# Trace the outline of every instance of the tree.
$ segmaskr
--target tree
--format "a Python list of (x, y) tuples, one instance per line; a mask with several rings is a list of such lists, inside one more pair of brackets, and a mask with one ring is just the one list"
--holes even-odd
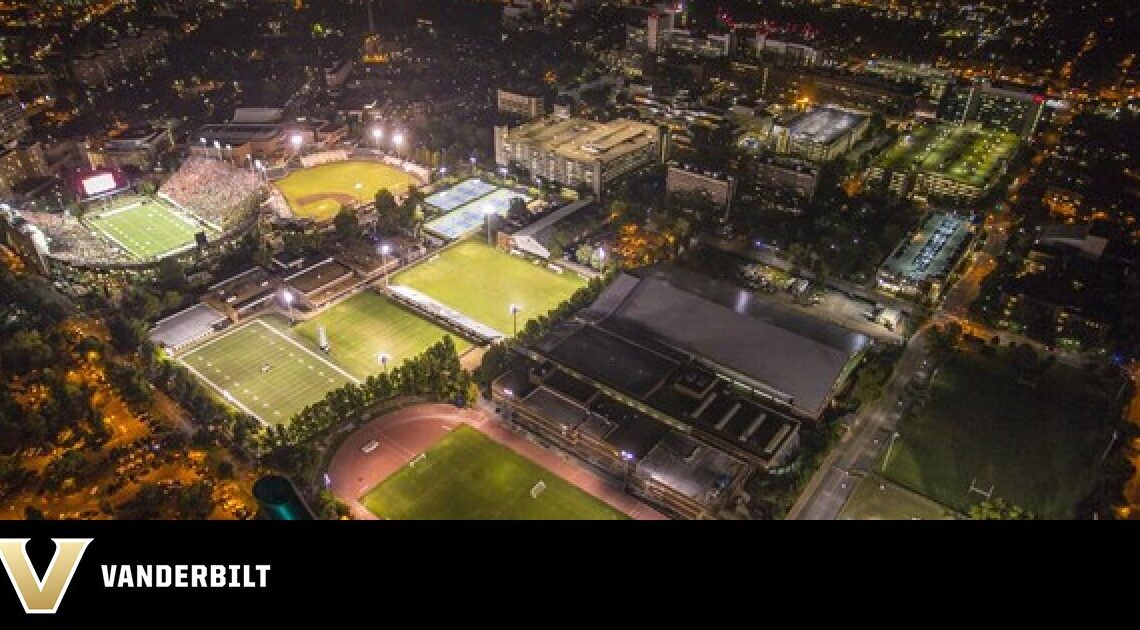
[(190, 486), (182, 488), (178, 495), (177, 506), (179, 514), (182, 518), (203, 519), (209, 516), (213, 509), (214, 505), (212, 489), (206, 482), (199, 482)]
[(217, 474), (220, 479), (233, 479), (235, 472), (235, 466), (230, 460), (226, 459), (218, 463), (217, 470)]
[(156, 187), (153, 181), (149, 180), (144, 180), (138, 184), (137, 191), (142, 195), (152, 195), (156, 192)]
[(382, 189), (377, 192), (375, 199), (376, 223), (377, 230), (383, 233), (388, 234), (394, 233), (399, 228), (399, 206), (391, 192), (386, 189)]
[(512, 197), (509, 203), (508, 214), (508, 218), (515, 222), (523, 222), (527, 219), (528, 211), (526, 201), (520, 197)]
[(110, 333), (112, 344), (120, 353), (129, 354), (137, 351), (141, 342), (146, 336), (144, 322), (120, 314), (111, 318), (108, 323), (108, 329)]
[(984, 501), (970, 508), (969, 517), (974, 520), (1036, 520), (1037, 516), (1031, 512), (1021, 507), (1007, 503), (1004, 499), (1000, 498)]
[(359, 220), (355, 211), (346, 207), (341, 208), (334, 218), (333, 222), (336, 235), (343, 242), (350, 242), (359, 237), (361, 232)]
[(160, 285), (169, 288), (175, 288), (182, 287), (186, 282), (186, 277), (185, 270), (181, 263), (174, 257), (168, 257), (160, 260), (157, 270), (157, 279)]

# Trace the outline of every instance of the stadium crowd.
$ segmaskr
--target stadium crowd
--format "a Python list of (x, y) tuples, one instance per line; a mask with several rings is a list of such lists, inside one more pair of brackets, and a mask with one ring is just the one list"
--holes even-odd
[(261, 186), (260, 178), (256, 174), (221, 161), (203, 158), (189, 158), (183, 163), (182, 167), (163, 184), (159, 192), (207, 221), (225, 229), (234, 221), (255, 208)]
[(47, 241), (50, 254), (56, 258), (78, 262), (130, 262), (130, 256), (113, 246), (78, 219), (60, 214), (23, 211), (22, 216), (41, 230)]

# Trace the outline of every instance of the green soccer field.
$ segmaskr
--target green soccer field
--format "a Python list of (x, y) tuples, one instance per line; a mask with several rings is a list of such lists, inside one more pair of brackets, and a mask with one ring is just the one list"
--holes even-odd
[[(407, 359), (417, 355), (449, 333), (431, 322), (420, 317), (383, 296), (372, 292), (364, 292), (340, 303), (314, 318), (297, 325), (292, 330), (313, 352), (319, 352), (319, 326), (324, 326), (330, 347), (329, 358), (361, 380), (381, 371), (380, 353), (389, 354), (389, 368), (397, 366)], [(460, 355), (471, 345), (455, 334), (450, 333)]]
[(412, 287), (462, 313), (496, 329), (506, 335), (512, 335), (512, 318), (509, 307), (513, 304), (523, 307), (517, 320), (520, 330), (529, 319), (545, 314), (576, 292), (586, 282), (574, 272), (556, 274), (545, 267), (505, 253), (477, 241), (468, 241), (446, 250), (435, 260), (429, 260), (393, 277), (391, 283)]
[[(328, 392), (350, 382), (349, 376), (317, 353), (311, 352), (262, 319), (258, 319), (192, 350), (181, 357), (181, 361), (212, 387), (237, 406), (271, 424), (285, 423), (300, 410), (324, 397)], [(263, 372), (265, 365), (271, 368)]]
[(930, 388), (929, 401), (913, 414), (904, 416), (884, 474), (895, 482), (963, 513), (983, 499), (971, 486), (999, 497), (1049, 519), (1074, 519), (1078, 505), (1093, 490), (1098, 479), (1098, 461), (1111, 441), (1114, 424), (1120, 417), (1121, 403), (1114, 398), (1120, 384), (1095, 374), (1061, 364), (1052, 364), (1035, 387), (1019, 381), (1008, 359), (959, 354), (940, 362)]
[(378, 162), (366, 161), (345, 161), (325, 164), (297, 171), (275, 183), (296, 215), (321, 221), (333, 218), (343, 204), (372, 201), (379, 190), (386, 189), (398, 196), (405, 194), (410, 185), (419, 184), (415, 178), (398, 169)]
[(108, 212), (92, 211), (85, 218), (86, 222), (107, 237), (137, 260), (148, 260), (195, 243), (195, 233), (202, 231), (213, 232), (190, 217), (160, 201), (144, 198), (137, 206), (118, 211), (112, 209)]
[[(380, 518), (415, 520), (618, 520), (628, 517), (533, 462), (517, 454), (467, 425), (459, 425), (410, 464), (404, 466), (362, 497), (361, 503)], [(532, 498), (531, 491), (540, 480), (546, 484), (545, 489)]]

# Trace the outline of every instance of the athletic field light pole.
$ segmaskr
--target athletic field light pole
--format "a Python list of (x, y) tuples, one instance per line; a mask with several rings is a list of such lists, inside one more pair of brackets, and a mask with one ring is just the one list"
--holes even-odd
[(515, 304), (511, 304), (509, 308), (511, 314), (513, 318), (513, 337), (517, 337), (517, 317), (518, 313), (522, 310), (521, 306)]
[(291, 136), (290, 141), (293, 147), (295, 155), (299, 155), (303, 142), (303, 137), (298, 133)]
[(387, 373), (388, 370), (387, 367), (390, 356), (386, 353), (380, 353), (378, 356), (378, 360), (381, 364), (384, 372)]
[(492, 241), (491, 226), (491, 218), (494, 213), (494, 208), (485, 208), (484, 211), (484, 216), (486, 225), (487, 241), (488, 245), (493, 245)]
[(374, 142), (374, 146), (378, 148), (384, 136), (384, 130), (380, 127), (374, 127), (371, 132), (371, 135)]
[(286, 304), (288, 308), (289, 318), (291, 326), (294, 324), (293, 307), (294, 295), (287, 289), (282, 293), (282, 298)]
[(882, 471), (885, 471), (887, 464), (888, 464), (890, 455), (896, 440), (900, 437), (900, 433), (897, 430), (892, 433), (891, 442), (890, 440), (887, 451), (884, 457), (882, 467)]
[(221, 161), (223, 160), (221, 141), (215, 140), (213, 144), (218, 153), (218, 160)]
[(389, 287), (389, 270), (387, 266), (387, 257), (390, 251), (390, 245), (384, 242), (379, 248), (382, 259), (382, 265), (384, 269), (384, 281), (385, 287)]
[(392, 143), (395, 148), (398, 156), (399, 154), (402, 158), (402, 148), (405, 142), (405, 138), (402, 131), (396, 131), (392, 138)]

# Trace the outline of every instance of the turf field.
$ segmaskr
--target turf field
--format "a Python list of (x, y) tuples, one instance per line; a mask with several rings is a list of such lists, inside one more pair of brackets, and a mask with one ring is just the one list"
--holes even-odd
[[(381, 518), (416, 520), (619, 520), (627, 517), (547, 470), (466, 425), (459, 425), (429, 449), (393, 474), (361, 498), (361, 503)], [(531, 495), (532, 489), (540, 480), (547, 486), (535, 499)]]
[[(336, 305), (314, 318), (297, 325), (292, 330), (312, 352), (320, 353), (318, 328), (323, 324), (330, 347), (329, 358), (360, 380), (383, 369), (378, 359), (380, 353), (389, 354), (389, 367), (395, 367), (407, 359), (419, 354), (429, 346), (439, 341), (448, 331), (416, 315), (385, 297), (374, 292), (364, 292)], [(466, 351), (471, 345), (452, 333), (452, 338), (459, 353)]]
[(954, 518), (953, 512), (938, 503), (909, 491), (891, 482), (873, 477), (866, 477), (859, 480), (856, 489), (844, 506), (838, 517), (839, 520), (946, 520)]
[(544, 265), (537, 265), (474, 240), (462, 243), (443, 252), (434, 260), (428, 260), (392, 277), (391, 283), (409, 286), (472, 318), (496, 329), (506, 335), (512, 335), (512, 319), (509, 307), (513, 304), (523, 307), (517, 319), (520, 330), (529, 319), (548, 312), (584, 285), (585, 281), (572, 271), (558, 274), (548, 270)]
[[(275, 328), (263, 318), (251, 322), (231, 332), (220, 336), (180, 357), (182, 361), (207, 383), (240, 408), (270, 424), (284, 423), (304, 407), (324, 397), (327, 392), (340, 387), (350, 381), (348, 375), (328, 362), (323, 356), (308, 350)], [(265, 364), (271, 366), (268, 372), (262, 371)]]
[(1073, 519), (1077, 505), (1095, 486), (1098, 462), (1110, 441), (1114, 424), (1120, 416), (1120, 404), (1113, 400), (1120, 383), (1057, 363), (1049, 368), (1035, 388), (1020, 382), (1006, 357), (991, 359), (972, 354), (954, 355), (939, 364), (930, 388), (929, 401), (914, 414), (905, 416), (886, 468), (886, 475), (900, 484), (963, 513), (985, 497), (970, 492), (971, 483), (1002, 498), (1048, 519)]
[(452, 240), (456, 239), (485, 225), (486, 215), (493, 212), (501, 216), (506, 216), (509, 210), (511, 200), (517, 197), (529, 203), (533, 198), (527, 195), (503, 188), (493, 189), (493, 191), (459, 207), (452, 211), (426, 224), (424, 228), (428, 231)]
[(1020, 140), (1017, 135), (1007, 132), (974, 130), (954, 125), (944, 124), (924, 126), (900, 138), (876, 160), (875, 165), (889, 171), (906, 171), (913, 170), (942, 176), (977, 187), (984, 187), (998, 176), (1004, 164), (1014, 156), (1020, 144)]
[(159, 200), (141, 198), (124, 204), (106, 211), (91, 211), (85, 217), (85, 221), (137, 260), (149, 260), (195, 243), (195, 233), (202, 231), (212, 232), (193, 218)]
[(379, 190), (386, 189), (398, 196), (404, 194), (410, 186), (418, 183), (415, 178), (398, 169), (378, 162), (353, 160), (320, 165), (296, 171), (275, 183), (297, 216), (322, 220), (332, 219), (343, 204), (372, 201)]

